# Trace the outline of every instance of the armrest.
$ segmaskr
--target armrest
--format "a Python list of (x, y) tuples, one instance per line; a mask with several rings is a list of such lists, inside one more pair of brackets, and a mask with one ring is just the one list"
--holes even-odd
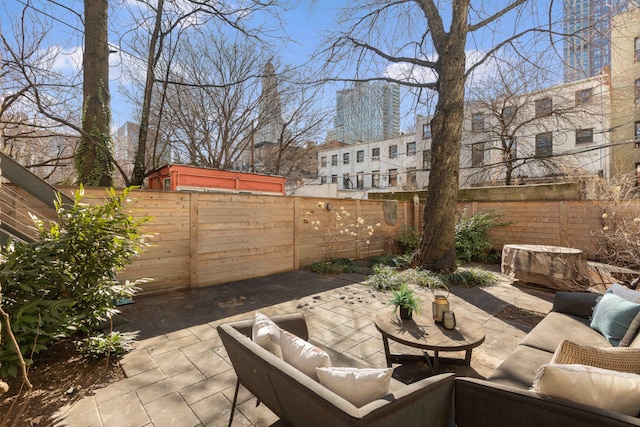
[(482, 380), (467, 378), (455, 378), (455, 419), (457, 427), (509, 427), (514, 426), (523, 427), (578, 426), (591, 426), (595, 427), (606, 426), (616, 427), (629, 426), (640, 426), (640, 419), (615, 412), (601, 409), (568, 401), (543, 397), (531, 391), (519, 389)]
[(592, 314), (593, 308), (596, 304), (596, 299), (602, 296), (601, 294), (586, 292), (556, 292), (552, 311), (568, 314), (584, 318), (589, 318)]
[(447, 373), (433, 376), (408, 385), (394, 393), (394, 400), (390, 402), (379, 400), (374, 401), (358, 409), (361, 420), (361, 425), (374, 426), (412, 426), (431, 427), (450, 426), (452, 418), (452, 406), (455, 374)]

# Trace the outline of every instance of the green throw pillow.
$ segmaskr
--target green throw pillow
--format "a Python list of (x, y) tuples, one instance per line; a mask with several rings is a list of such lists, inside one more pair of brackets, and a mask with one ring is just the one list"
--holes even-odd
[(630, 325), (636, 316), (640, 311), (640, 305), (626, 300), (612, 293), (605, 293), (596, 305), (594, 309), (590, 326), (595, 330), (601, 333), (612, 345), (617, 346), (625, 335)]

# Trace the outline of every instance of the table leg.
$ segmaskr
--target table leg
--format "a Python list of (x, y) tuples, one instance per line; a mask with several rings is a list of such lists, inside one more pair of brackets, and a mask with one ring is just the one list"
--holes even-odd
[(465, 356), (464, 363), (468, 366), (470, 366), (471, 359), (472, 357), (472, 353), (473, 349), (468, 349)]
[(389, 347), (388, 338), (384, 334), (382, 335), (385, 354), (385, 355), (387, 363), (387, 367), (390, 368), (392, 367), (391, 356)]
[(437, 374), (439, 371), (439, 351), (435, 349), (434, 353), (433, 370), (433, 374)]

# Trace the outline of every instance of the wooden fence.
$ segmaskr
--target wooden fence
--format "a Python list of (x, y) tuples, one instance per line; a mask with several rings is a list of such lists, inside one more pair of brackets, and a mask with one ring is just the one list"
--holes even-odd
[[(153, 278), (153, 282), (144, 285), (143, 292), (148, 293), (176, 289), (196, 288), (294, 270), (330, 255), (354, 258), (361, 258), (393, 252), (400, 226), (421, 226), (424, 205), (415, 206), (410, 202), (318, 198), (233, 194), (195, 193), (145, 190), (131, 192), (133, 214), (153, 217), (143, 231), (153, 236), (148, 250), (121, 274), (122, 279)], [(635, 202), (622, 205), (589, 201), (528, 201), (524, 202), (470, 202), (458, 204), (459, 211), (466, 209), (469, 214), (492, 211), (502, 214), (509, 225), (490, 230), (489, 236), (497, 250), (507, 243), (538, 244), (574, 247), (583, 250), (589, 259), (597, 259), (598, 243), (597, 234), (606, 223), (603, 213), (634, 218), (640, 214), (640, 203)], [(87, 197), (96, 204), (106, 193), (101, 189), (87, 189)], [(376, 230), (372, 237), (365, 231), (370, 226)], [(356, 229), (359, 217), (362, 221)]]

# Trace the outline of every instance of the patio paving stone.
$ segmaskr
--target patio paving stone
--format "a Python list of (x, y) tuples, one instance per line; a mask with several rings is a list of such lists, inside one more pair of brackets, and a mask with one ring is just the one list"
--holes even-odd
[[(323, 276), (300, 270), (292, 272), (192, 290), (137, 297), (134, 304), (121, 307), (123, 317), (131, 322), (120, 326), (119, 330), (140, 330), (140, 340), (136, 343), (134, 351), (124, 356), (121, 362), (127, 377), (102, 389), (59, 411), (58, 423), (67, 427), (144, 426), (155, 427), (167, 425), (204, 426), (227, 426), (236, 381), (235, 373), (216, 330), (218, 324), (253, 317), (256, 309), (268, 315), (301, 311), (305, 313), (311, 339), (375, 366), (384, 367), (386, 363), (381, 337), (372, 320), (380, 310), (388, 309), (390, 296), (361, 284), (365, 277), (359, 274)], [(511, 285), (511, 279), (500, 275), (501, 281), (497, 286), (482, 288), (452, 288), (450, 295), (451, 309), (484, 324), (486, 341), (474, 351), (470, 367), (442, 365), (442, 369), (461, 375), (485, 377), (509, 354), (528, 331), (528, 326), (508, 323), (493, 316), (508, 305), (546, 314), (552, 307), (553, 294)], [(241, 386), (233, 426), (264, 427), (277, 421), (277, 417), (263, 405), (256, 406), (256, 399)], [(391, 351), (420, 354), (420, 350), (410, 348), (391, 342)], [(423, 305), (431, 303), (432, 295), (428, 290), (418, 289)], [(416, 375), (424, 375), (424, 366), (416, 365)]]

